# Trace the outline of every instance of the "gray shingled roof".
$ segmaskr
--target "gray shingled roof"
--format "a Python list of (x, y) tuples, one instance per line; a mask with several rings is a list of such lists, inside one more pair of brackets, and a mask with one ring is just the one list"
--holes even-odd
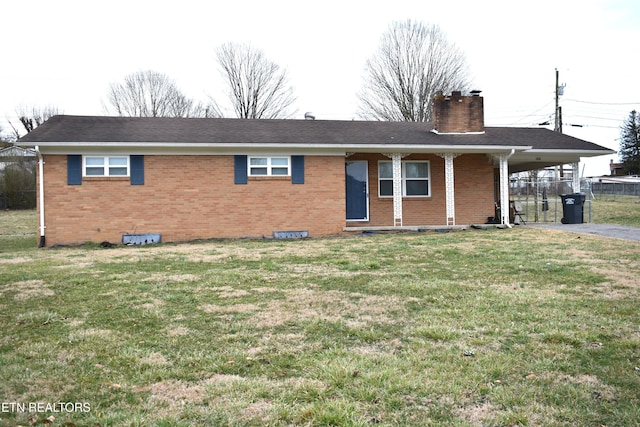
[(484, 134), (435, 134), (430, 123), (365, 121), (309, 120), (263, 120), (229, 119), (163, 118), (143, 118), (92, 116), (69, 116), (61, 115), (53, 117), (22, 138), (19, 143), (24, 146), (62, 146), (72, 143), (84, 143), (98, 146), (102, 143), (125, 143), (129, 146), (139, 143), (196, 144), (246, 144), (250, 145), (272, 144), (291, 145), (299, 148), (308, 145), (363, 148), (369, 145), (414, 146), (423, 148), (444, 146), (456, 148), (487, 146), (496, 147), (530, 147), (535, 150), (570, 151), (588, 152), (592, 155), (612, 153), (608, 148), (542, 128), (487, 127)]

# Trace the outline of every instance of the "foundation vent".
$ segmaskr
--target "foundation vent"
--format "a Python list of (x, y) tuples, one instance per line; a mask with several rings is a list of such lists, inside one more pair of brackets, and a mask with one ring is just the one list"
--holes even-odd
[(131, 246), (136, 245), (141, 245), (156, 244), (161, 242), (161, 234), (157, 233), (148, 233), (146, 234), (124, 234), (122, 237), (122, 244)]
[(274, 231), (272, 236), (276, 239), (298, 239), (307, 238), (308, 236), (308, 231), (304, 230), (300, 231)]

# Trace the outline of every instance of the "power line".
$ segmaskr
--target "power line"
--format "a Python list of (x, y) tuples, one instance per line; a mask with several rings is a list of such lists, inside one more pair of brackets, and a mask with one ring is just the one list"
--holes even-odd
[(588, 104), (603, 105), (639, 105), (640, 103), (640, 102), (634, 102), (616, 103), (596, 102), (579, 100), (571, 99), (564, 99), (567, 101), (582, 103)]
[(577, 117), (584, 118), (602, 120), (611, 121), (615, 121), (620, 122), (621, 120), (614, 118), (608, 118), (592, 116), (583, 115), (575, 114), (568, 114), (567, 116), (573, 117)]
[(615, 129), (619, 129), (619, 126), (608, 126), (604, 125), (586, 124), (580, 124), (562, 123), (566, 126), (581, 128), (600, 128)]
[(542, 110), (546, 108), (548, 108), (551, 103), (552, 102), (547, 103), (547, 104), (533, 112), (522, 117), (514, 122), (512, 122), (509, 126), (515, 125), (527, 118), (535, 115)]

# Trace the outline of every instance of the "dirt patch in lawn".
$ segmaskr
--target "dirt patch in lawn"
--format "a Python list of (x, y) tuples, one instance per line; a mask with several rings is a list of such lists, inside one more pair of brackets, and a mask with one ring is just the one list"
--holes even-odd
[(192, 384), (183, 381), (173, 380), (168, 380), (151, 384), (150, 386), (134, 390), (135, 391), (150, 391), (151, 393), (149, 400), (154, 403), (160, 403), (167, 406), (168, 413), (170, 413), (187, 403), (195, 404), (199, 404), (203, 403), (205, 396), (205, 389), (204, 385), (200, 383)]
[(383, 323), (395, 323), (398, 310), (404, 310), (404, 305), (407, 300), (395, 297), (366, 295), (339, 291), (328, 291), (308, 289), (294, 289), (286, 292), (286, 298), (282, 300), (272, 300), (265, 309), (256, 314), (255, 318), (256, 326), (261, 327), (272, 327), (295, 321), (295, 322), (316, 319), (333, 322), (341, 321), (348, 317), (351, 323), (355, 325), (373, 321)]
[(250, 295), (250, 292), (242, 289), (236, 289), (230, 286), (224, 286), (220, 287), (213, 287), (209, 289), (218, 292), (218, 297), (222, 299), (231, 298), (235, 298), (242, 297)]
[(315, 240), (311, 239), (297, 242), (284, 242), (280, 245), (265, 244), (260, 240), (251, 240), (243, 241), (242, 247), (236, 244), (228, 244), (227, 242), (235, 243), (237, 240), (208, 241), (200, 243), (188, 243), (176, 245), (170, 245), (154, 248), (160, 255), (164, 251), (185, 256), (188, 262), (214, 262), (231, 258), (241, 260), (259, 260), (263, 258), (283, 258), (293, 256), (303, 257), (320, 255), (327, 252), (326, 243), (321, 239)]
[(41, 280), (31, 280), (27, 281), (15, 282), (6, 286), (0, 293), (3, 293), (10, 289), (18, 293), (14, 294), (14, 299), (20, 301), (38, 297), (46, 297), (55, 295), (55, 292), (51, 289)]
[(112, 336), (113, 332), (107, 329), (103, 329), (89, 328), (90, 329), (79, 330), (73, 333), (75, 336), (82, 337), (97, 337), (103, 339), (107, 338)]
[(629, 270), (628, 268), (621, 269), (613, 265), (611, 266), (594, 266), (590, 269), (595, 273), (600, 274), (610, 279), (605, 282), (598, 284), (598, 288), (602, 293), (605, 298), (614, 299), (622, 298), (637, 297), (640, 286), (638, 279), (638, 274)]
[(16, 257), (14, 258), (0, 258), (0, 264), (16, 264), (30, 262), (34, 261), (30, 258), (22, 257)]
[[(594, 286), (592, 290), (605, 298), (615, 299), (629, 297), (637, 297), (640, 286), (640, 282), (636, 279), (640, 273), (640, 269), (635, 262), (623, 256), (626, 250), (619, 250), (612, 248), (607, 252), (606, 257), (594, 257), (593, 253), (576, 248), (568, 251), (571, 259), (582, 261), (590, 271), (596, 274), (604, 276), (607, 280)], [(615, 255), (620, 251), (620, 256)]]
[(170, 363), (161, 353), (154, 352), (140, 359), (140, 363), (151, 366), (157, 366), (155, 367), (171, 365)]
[(193, 274), (178, 274), (158, 273), (154, 273), (141, 280), (143, 282), (157, 282), (174, 283), (195, 282), (200, 280), (200, 276)]
[(253, 304), (246, 304), (224, 305), (206, 304), (199, 307), (204, 311), (208, 313), (243, 313), (260, 310), (260, 306)]
[(255, 401), (248, 404), (247, 407), (242, 410), (242, 416), (241, 418), (247, 421), (254, 420), (266, 421), (268, 418), (269, 411), (273, 408), (273, 404), (268, 400), (260, 399)]
[(495, 414), (496, 409), (495, 406), (488, 402), (485, 402), (476, 404), (462, 407), (456, 410), (457, 415), (466, 420), (470, 425), (475, 426), (484, 426), (486, 420), (491, 419)]
[(152, 299), (151, 301), (139, 304), (140, 305), (134, 305), (133, 308), (136, 308), (154, 312), (157, 313), (159, 308), (165, 305), (165, 301), (158, 299)]
[[(156, 258), (165, 256), (183, 259), (188, 262), (198, 262), (213, 263), (231, 259), (256, 261), (265, 258), (270, 259), (292, 257), (317, 257), (328, 252), (325, 241), (320, 239), (295, 242), (285, 242), (281, 245), (266, 245), (262, 240), (248, 240), (239, 245), (237, 240), (183, 243), (182, 244), (150, 245), (139, 247), (119, 246), (102, 249), (82, 249), (81, 257), (70, 260), (68, 256), (78, 248), (63, 248), (48, 253), (51, 258), (60, 261), (60, 268), (69, 268), (77, 266), (88, 267), (96, 263), (133, 263), (151, 258)], [(146, 280), (163, 280), (186, 281), (198, 280), (197, 276), (184, 275), (180, 277), (176, 276), (169, 278), (161, 274), (156, 278), (152, 277)], [(28, 258), (12, 258), (8, 259), (0, 259), (0, 263), (15, 263), (32, 261)]]
[(612, 402), (616, 400), (615, 388), (602, 382), (600, 379), (592, 375), (579, 375), (575, 376), (571, 375), (556, 375), (549, 373), (541, 375), (541, 378), (559, 385), (574, 384), (581, 387), (586, 398), (590, 398), (596, 401), (607, 401)]
[(211, 387), (215, 388), (228, 385), (240, 381), (245, 381), (242, 377), (235, 375), (216, 374), (206, 379), (195, 383), (178, 380), (170, 380), (158, 382), (142, 387), (134, 387), (133, 391), (136, 393), (145, 392), (150, 392), (149, 400), (153, 402), (158, 402), (168, 406), (170, 411), (187, 404), (199, 404), (203, 403), (207, 395), (207, 389)]
[(178, 326), (173, 328), (167, 329), (167, 335), (172, 337), (185, 336), (189, 335), (192, 331), (186, 327), (182, 326)]

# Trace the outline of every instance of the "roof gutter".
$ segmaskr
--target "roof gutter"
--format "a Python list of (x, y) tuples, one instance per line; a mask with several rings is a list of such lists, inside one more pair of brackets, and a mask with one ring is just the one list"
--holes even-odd
[(43, 166), (44, 164), (43, 157), (39, 149), (39, 146), (35, 145), (35, 150), (38, 157), (38, 166), (39, 188), (39, 211), (40, 217), (39, 221), (40, 227), (40, 240), (37, 248), (41, 248), (45, 246), (45, 232), (44, 199), (44, 170)]

